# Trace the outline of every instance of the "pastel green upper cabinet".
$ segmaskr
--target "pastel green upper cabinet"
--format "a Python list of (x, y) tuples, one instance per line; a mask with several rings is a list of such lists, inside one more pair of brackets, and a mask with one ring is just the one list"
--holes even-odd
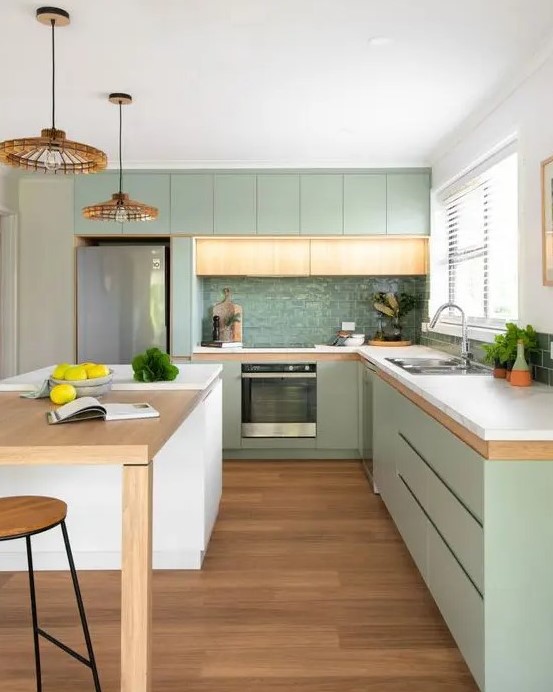
[(300, 177), (296, 174), (259, 174), (257, 178), (257, 233), (263, 235), (281, 235), (299, 234), (300, 230)]
[(235, 173), (237, 174), (216, 174), (214, 178), (214, 231), (216, 235), (250, 235), (256, 233), (256, 175)]
[(430, 231), (430, 175), (427, 171), (418, 173), (387, 173), (387, 233), (401, 235), (428, 235)]
[(369, 235), (386, 234), (387, 213), (386, 208), (386, 174), (349, 174), (344, 176), (344, 235)]
[(343, 235), (343, 174), (320, 174), (305, 174), (300, 176), (300, 233), (307, 235)]
[(170, 231), (170, 176), (166, 174), (123, 173), (123, 190), (132, 199), (158, 208), (158, 218), (152, 221), (138, 221), (121, 224), (114, 222), (95, 221), (86, 219), (82, 216), (82, 207), (109, 200), (119, 189), (118, 173), (110, 172), (91, 175), (75, 177), (75, 232), (79, 234), (115, 234), (144, 235), (159, 234), (168, 235)]
[(184, 173), (171, 175), (171, 232), (175, 234), (206, 235), (212, 235), (214, 231), (213, 198), (214, 192), (213, 174), (190, 174)]

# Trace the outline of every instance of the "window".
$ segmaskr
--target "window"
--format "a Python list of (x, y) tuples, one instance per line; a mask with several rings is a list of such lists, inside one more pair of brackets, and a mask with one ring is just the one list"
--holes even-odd
[[(467, 176), (453, 190), (449, 188), (441, 198), (436, 236), (438, 249), (432, 269), (439, 275), (432, 283), (432, 308), (448, 300), (458, 304), (466, 313), (469, 324), (487, 327), (502, 327), (506, 321), (516, 320), (518, 313), (518, 243), (517, 154), (511, 153), (487, 167), (471, 177)], [(457, 311), (451, 311), (451, 315), (443, 314), (447, 321), (455, 322), (459, 320)]]

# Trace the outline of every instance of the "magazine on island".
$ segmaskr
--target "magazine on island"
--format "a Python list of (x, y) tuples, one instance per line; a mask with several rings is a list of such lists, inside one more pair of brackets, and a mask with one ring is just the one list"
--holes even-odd
[(88, 396), (79, 398), (46, 413), (49, 424), (72, 422), (93, 419), (101, 419), (109, 421), (160, 417), (159, 412), (149, 404), (144, 402), (134, 403), (113, 403), (103, 404), (93, 397)]

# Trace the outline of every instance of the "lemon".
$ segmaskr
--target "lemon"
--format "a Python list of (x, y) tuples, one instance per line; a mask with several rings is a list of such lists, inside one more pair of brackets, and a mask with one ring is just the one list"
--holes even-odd
[(66, 363), (61, 363), (57, 365), (53, 371), (51, 376), (56, 379), (64, 379), (64, 375), (66, 370), (71, 367), (72, 367), (70, 364)]
[(65, 404), (72, 401), (76, 398), (76, 391), (74, 386), (70, 384), (59, 384), (52, 388), (50, 392), (50, 398), (53, 403), (58, 405)]
[(86, 369), (95, 365), (95, 363), (91, 362), (85, 362), (83, 363), (79, 363), (78, 365), (83, 367)]
[(66, 369), (64, 373), (64, 379), (69, 380), (83, 380), (87, 379), (87, 373), (85, 368), (79, 365), (75, 365), (77, 366), (72, 366)]
[(98, 364), (91, 367), (87, 368), (87, 373), (88, 377), (92, 379), (105, 377), (109, 375), (109, 369), (106, 365), (102, 364)]

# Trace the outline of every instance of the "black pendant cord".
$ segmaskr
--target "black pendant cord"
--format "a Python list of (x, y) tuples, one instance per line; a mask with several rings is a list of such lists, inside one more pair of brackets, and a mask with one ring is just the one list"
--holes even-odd
[(122, 103), (123, 102), (119, 101), (119, 193), (122, 194)]
[(55, 130), (55, 20), (51, 18), (52, 38), (52, 130)]

